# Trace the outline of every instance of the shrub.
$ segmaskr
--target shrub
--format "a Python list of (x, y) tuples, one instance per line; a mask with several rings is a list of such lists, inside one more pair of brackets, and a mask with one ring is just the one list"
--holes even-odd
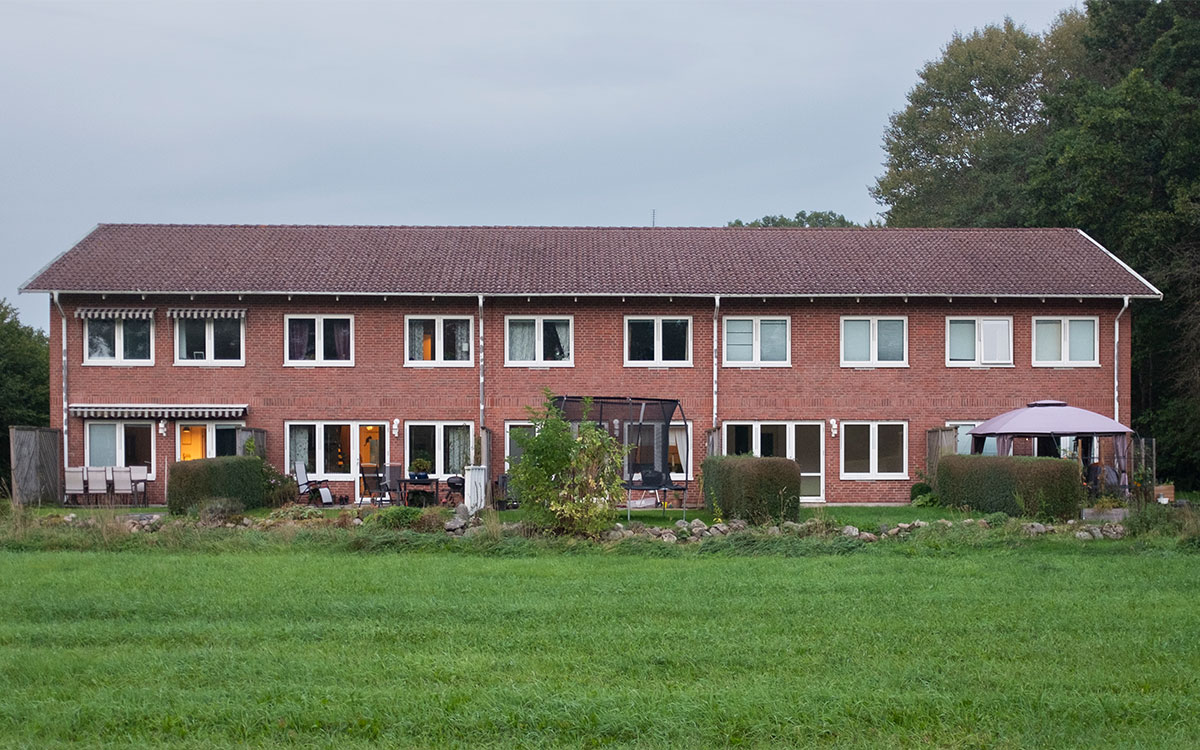
[(198, 507), (198, 516), (201, 521), (207, 523), (224, 523), (238, 519), (245, 509), (243, 504), (235, 498), (209, 498), (201, 502)]
[(170, 466), (167, 499), (169, 511), (173, 514), (180, 515), (210, 499), (225, 498), (237, 501), (244, 508), (262, 507), (266, 497), (263, 477), (264, 472), (262, 459), (252, 456), (228, 456), (174, 463)]
[(1128, 533), (1132, 536), (1152, 534), (1171, 536), (1181, 533), (1183, 525), (1183, 519), (1182, 515), (1170, 507), (1156, 503), (1150, 503), (1128, 516), (1124, 521), (1124, 525)]
[(410, 528), (423, 516), (423, 509), (409, 506), (391, 506), (372, 514), (365, 519), (364, 524), (369, 524), (389, 529), (401, 529)]
[(295, 502), (299, 496), (298, 485), (294, 478), (281, 473), (270, 463), (262, 461), (262, 478), (264, 490), (263, 506), (277, 508)]
[(709, 456), (702, 464), (706, 507), (711, 511), (718, 507), (723, 515), (757, 524), (788, 518), (798, 520), (800, 505), (801, 471), (797, 463), (787, 458), (761, 458), (750, 456)]
[(275, 520), (304, 520), (324, 518), (324, 513), (322, 509), (317, 507), (298, 504), (290, 503), (282, 506), (271, 512), (268, 517)]
[(941, 503), (939, 498), (934, 492), (928, 492), (916, 496), (915, 498), (912, 498), (911, 503), (914, 507), (932, 507), (939, 506)]
[(616, 502), (624, 495), (621, 477), (622, 460), (628, 449), (597, 424), (586, 419), (591, 403), (584, 403), (584, 419), (577, 425), (577, 435), (554, 403), (552, 394), (547, 391), (545, 404), (541, 410), (529, 410), (534, 431), (514, 434), (522, 450), (522, 458), (510, 471), (510, 484), (520, 498), (529, 523), (563, 533), (597, 536), (612, 525)]
[(411, 529), (416, 532), (421, 533), (434, 533), (444, 531), (444, 525), (446, 518), (449, 514), (449, 510), (438, 507), (427, 507), (420, 509), (420, 516), (412, 523)]
[(1076, 516), (1086, 497), (1079, 463), (1068, 459), (996, 456), (954, 455), (943, 457), (938, 466), (938, 495), (942, 505), (953, 507), (965, 506), (984, 513), (1003, 512), (1011, 516), (1019, 515), (1048, 518), (1064, 518)]
[(910, 502), (914, 502), (921, 496), (934, 494), (932, 486), (925, 482), (917, 482), (912, 485), (910, 489)]

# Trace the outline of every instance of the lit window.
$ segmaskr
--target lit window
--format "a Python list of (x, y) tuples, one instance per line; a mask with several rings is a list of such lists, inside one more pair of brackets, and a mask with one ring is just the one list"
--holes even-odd
[(472, 341), (473, 319), (468, 317), (429, 316), (410, 316), (406, 318), (407, 338), (405, 365), (413, 366), (470, 366), (472, 362)]
[(205, 422), (199, 423), (177, 422), (177, 434), (176, 449), (177, 460), (184, 461), (207, 458), (237, 455), (237, 435), (242, 423)]
[(725, 317), (724, 322), (724, 362), (726, 366), (787, 366), (790, 362), (789, 319), (785, 317), (777, 318), (747, 317)]
[(91, 365), (130, 365), (145, 366), (153, 364), (154, 352), (153, 335), (154, 327), (152, 319), (136, 318), (117, 319), (113, 318), (94, 318), (85, 320), (84, 341), (84, 363)]
[(337, 315), (314, 315), (310, 316), (288, 315), (285, 319), (285, 365), (352, 366), (354, 361), (353, 316)]
[(842, 367), (907, 367), (907, 318), (865, 317), (842, 317), (841, 322), (842, 331), (841, 362)]
[(573, 318), (557, 316), (507, 316), (506, 321), (506, 366), (573, 366)]
[(285, 424), (287, 465), (290, 474), (297, 463), (303, 463), (306, 473), (318, 479), (348, 480), (364, 472), (376, 474), (387, 461), (386, 424), (380, 422), (322, 421), (318, 422), (289, 422)]
[(1098, 317), (1070, 317), (1056, 318), (1034, 317), (1033, 322), (1033, 366), (1099, 366), (1098, 351)]
[(907, 479), (907, 422), (843, 422), (841, 426), (841, 475), (843, 479)]
[(646, 317), (625, 316), (625, 366), (691, 366), (692, 349), (691, 340), (691, 317), (650, 316)]
[(946, 364), (951, 367), (974, 366), (1003, 366), (1012, 365), (1012, 319), (1007, 317), (954, 318), (947, 318), (946, 339)]

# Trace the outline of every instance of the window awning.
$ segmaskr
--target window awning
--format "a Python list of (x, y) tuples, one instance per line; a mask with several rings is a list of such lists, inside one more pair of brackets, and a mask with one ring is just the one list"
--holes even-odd
[(244, 417), (248, 410), (248, 404), (233, 405), (229, 404), (69, 404), (68, 411), (73, 416), (87, 418), (126, 419), (133, 418), (174, 419), (228, 419)]
[(155, 308), (133, 307), (80, 307), (75, 310), (75, 317), (86, 319), (153, 319)]
[(246, 309), (224, 308), (169, 308), (167, 314), (171, 318), (203, 319), (208, 318), (226, 318), (241, 319), (246, 317)]

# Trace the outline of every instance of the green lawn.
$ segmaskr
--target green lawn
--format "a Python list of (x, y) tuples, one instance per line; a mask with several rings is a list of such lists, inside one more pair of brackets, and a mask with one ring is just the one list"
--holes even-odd
[(1012, 549), (946, 549), (917, 545), (874, 546), (846, 556), (733, 558), (623, 556), (600, 552), (509, 558), (446, 554), (365, 554), (299, 549), (214, 555), (195, 552), (0, 552), (0, 746), (44, 747), (72, 745), (401, 747), (780, 746), (1004, 748), (1049, 747), (1194, 747), (1200, 732), (1200, 555), (1126, 543), (1032, 544)]

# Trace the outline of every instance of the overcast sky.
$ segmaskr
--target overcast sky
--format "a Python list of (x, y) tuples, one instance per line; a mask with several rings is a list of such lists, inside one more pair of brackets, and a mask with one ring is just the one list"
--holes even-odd
[(49, 320), (46, 294), (16, 296), (16, 288), (101, 222), (594, 225), (649, 225), (653, 208), (659, 225), (709, 226), (798, 210), (833, 210), (864, 222), (878, 213), (866, 190), (881, 171), (883, 131), (927, 60), (935, 59), (956, 30), (966, 32), (1009, 16), (1032, 31), (1043, 31), (1071, 0), (990, 0), (946, 2), (453, 2), (416, 3), (0, 2), (0, 295), (19, 306), (23, 321), (45, 329)]

